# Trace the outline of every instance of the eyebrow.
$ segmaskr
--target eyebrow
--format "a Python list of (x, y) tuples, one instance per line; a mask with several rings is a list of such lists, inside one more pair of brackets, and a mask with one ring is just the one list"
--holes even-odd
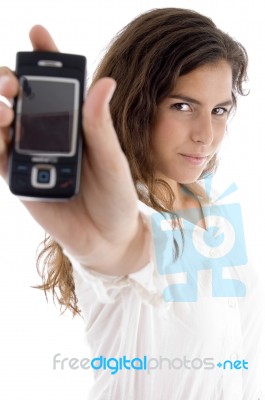
[[(199, 101), (195, 99), (188, 96), (187, 96), (180, 94), (175, 94), (168, 96), (170, 98), (174, 98), (182, 100), (193, 103), (200, 105), (202, 105), (203, 104)], [(232, 99), (229, 99), (217, 104), (219, 105), (216, 106), (232, 106), (233, 104), (233, 103)]]

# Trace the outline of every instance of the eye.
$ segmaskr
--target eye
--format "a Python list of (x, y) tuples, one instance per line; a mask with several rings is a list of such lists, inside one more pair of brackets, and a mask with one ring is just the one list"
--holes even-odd
[(213, 114), (220, 116), (222, 116), (228, 113), (228, 110), (226, 108), (222, 107), (215, 107), (217, 108), (213, 109)]
[(189, 104), (185, 103), (174, 103), (176, 104), (172, 104), (171, 107), (171, 108), (176, 109), (176, 110), (185, 112), (186, 111), (191, 111), (191, 108)]

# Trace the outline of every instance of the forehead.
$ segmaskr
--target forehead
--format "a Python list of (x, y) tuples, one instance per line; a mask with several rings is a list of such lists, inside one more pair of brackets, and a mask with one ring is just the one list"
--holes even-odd
[(231, 98), (232, 90), (232, 67), (225, 61), (221, 61), (214, 64), (207, 64), (197, 68), (189, 73), (178, 77), (178, 78), (171, 94), (176, 95), (181, 94), (192, 97), (198, 98), (198, 100), (209, 98), (214, 100), (218, 99), (223, 101)]

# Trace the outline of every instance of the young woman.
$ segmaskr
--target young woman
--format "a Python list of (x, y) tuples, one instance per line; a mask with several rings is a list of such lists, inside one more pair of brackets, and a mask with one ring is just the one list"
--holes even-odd
[[(247, 55), (243, 46), (217, 28), (210, 19), (191, 10), (169, 8), (149, 11), (134, 20), (120, 32), (111, 44), (96, 72), (83, 109), (83, 122), (85, 143), (80, 193), (68, 203), (23, 202), (31, 214), (49, 234), (39, 260), (44, 257), (43, 281), (42, 289), (51, 290), (60, 303), (75, 313), (81, 312), (86, 322), (86, 336), (94, 358), (95, 382), (89, 398), (94, 399), (210, 400), (261, 399), (261, 372), (258, 360), (261, 337), (261, 319), (259, 315), (257, 283), (247, 263), (242, 235), (237, 234), (242, 228), (236, 215), (238, 208), (225, 207), (219, 203), (214, 209), (205, 178), (216, 170), (218, 151), (225, 135), (228, 117), (235, 110), (237, 96), (242, 94), (247, 72)], [(0, 104), (0, 166), (2, 175), (7, 179), (8, 128), (13, 118), (12, 110)], [(229, 243), (225, 263), (222, 251), (208, 245), (209, 255), (203, 251), (203, 237), (213, 240), (213, 226), (225, 229)], [(30, 33), (33, 49), (59, 51), (48, 32), (40, 26), (35, 26)], [(0, 71), (0, 92), (10, 99), (18, 93), (18, 82), (10, 70), (4, 67)], [(232, 238), (241, 250), (239, 259), (234, 259), (230, 245)], [(233, 268), (243, 263), (245, 269)], [(231, 236), (233, 230), (240, 238)]]

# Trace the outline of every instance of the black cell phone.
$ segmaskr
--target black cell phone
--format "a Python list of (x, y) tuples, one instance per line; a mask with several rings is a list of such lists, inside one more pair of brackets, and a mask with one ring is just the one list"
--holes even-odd
[(86, 69), (86, 60), (84, 56), (51, 52), (37, 52), (17, 52), (16, 67), (16, 72), (20, 85), (19, 93), (14, 102), (15, 119), (11, 129), (11, 140), (9, 160), (9, 186), (12, 193), (22, 198), (45, 201), (65, 200), (73, 197), (79, 191), (82, 153), (82, 106), (84, 98)]

